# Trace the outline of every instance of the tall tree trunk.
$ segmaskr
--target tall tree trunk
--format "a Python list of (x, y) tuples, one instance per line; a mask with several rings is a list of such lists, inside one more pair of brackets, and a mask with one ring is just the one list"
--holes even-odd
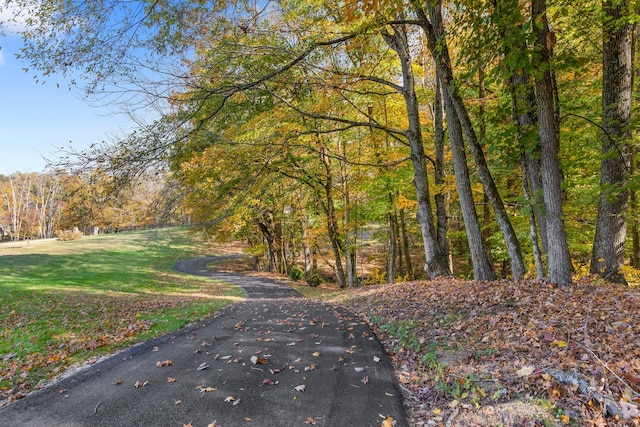
[(394, 34), (382, 33), (389, 46), (396, 52), (400, 60), (403, 74), (403, 91), (409, 124), (405, 133), (409, 142), (414, 173), (414, 185), (416, 190), (418, 207), (417, 218), (421, 228), (426, 261), (425, 270), (431, 279), (445, 275), (451, 275), (446, 256), (440, 249), (435, 231), (433, 213), (431, 205), (430, 194), (421, 129), (417, 96), (415, 90), (415, 83), (405, 26), (399, 25), (393, 25)]
[(335, 262), (335, 272), (340, 288), (346, 288), (346, 279), (344, 269), (342, 263), (342, 256), (343, 248), (341, 242), (339, 228), (334, 206), (333, 187), (333, 179), (330, 158), (325, 147), (321, 147), (321, 159), (324, 166), (326, 175), (324, 184), (325, 198), (323, 205), (325, 211), (327, 223), (327, 228)]
[(536, 273), (538, 278), (544, 277), (544, 265), (539, 242), (541, 234), (544, 249), (546, 252), (546, 221), (543, 210), (544, 203), (540, 167), (540, 147), (538, 139), (531, 136), (536, 129), (537, 122), (533, 110), (536, 104), (534, 88), (529, 84), (529, 75), (523, 69), (513, 73), (509, 81), (514, 121), (517, 137), (521, 152), (522, 187), (525, 199), (529, 206), (528, 211), (530, 231), (530, 237), (536, 268)]
[(455, 83), (452, 67), (445, 39), (441, 12), (442, 4), (441, 0), (436, 1), (435, 6), (429, 4), (428, 8), (432, 19), (429, 19), (418, 1), (414, 0), (413, 4), (416, 10), (420, 24), (426, 35), (430, 52), (441, 75), (443, 85), (451, 99), (476, 165), (479, 178), (483, 185), (484, 190), (493, 208), (499, 226), (502, 232), (510, 258), (513, 278), (517, 280), (523, 277), (526, 271), (521, 251), (520, 245), (501, 198), (489, 169), (470, 117)]
[[(631, 265), (635, 268), (640, 268), (640, 231), (639, 222), (635, 214), (638, 206), (637, 199), (637, 191), (631, 188), (629, 198), (630, 198), (629, 207), (632, 213), (631, 233), (632, 239), (632, 248)], [(636, 173), (635, 157), (636, 151), (634, 147), (631, 147), (630, 158), (630, 174), (633, 178)]]
[(436, 83), (435, 100), (433, 112), (435, 149), (435, 183), (437, 187), (435, 196), (434, 196), (436, 208), (437, 228), (437, 238), (440, 251), (448, 257), (447, 230), (447, 219), (446, 203), (444, 189), (444, 167), (445, 137), (443, 110), (443, 93), (440, 81), (436, 74)]
[(563, 217), (563, 207), (562, 176), (560, 168), (559, 151), (559, 136), (554, 91), (554, 86), (551, 71), (551, 50), (556, 37), (549, 31), (546, 14), (546, 0), (532, 0), (532, 19), (535, 24), (535, 53), (537, 60), (533, 62), (537, 73), (536, 82), (537, 110), (541, 155), (541, 165), (545, 212), (547, 221), (548, 263), (548, 269), (549, 279), (554, 283), (567, 286), (572, 280), (572, 269)]
[(624, 186), (630, 165), (629, 157), (631, 96), (632, 90), (632, 42), (631, 35), (633, 26), (629, 21), (629, 0), (603, 0), (604, 17), (603, 24), (603, 74), (602, 105), (604, 134), (602, 138), (601, 189), (599, 200), (594, 243), (591, 262), (591, 272), (601, 275), (608, 280), (623, 283), (627, 283), (620, 269), (624, 262), (624, 252), (627, 228), (626, 216), (628, 193)]
[(352, 228), (351, 213), (351, 204), (348, 180), (349, 179), (348, 175), (346, 159), (347, 159), (347, 150), (346, 143), (342, 143), (342, 155), (345, 160), (341, 162), (342, 191), (344, 195), (344, 219), (345, 249), (345, 260), (347, 287), (351, 288), (355, 286), (356, 279), (355, 250), (355, 232)]
[(474, 275), (474, 280), (496, 280), (495, 272), (484, 247), (480, 225), (475, 207), (464, 145), (462, 129), (449, 95), (444, 93), (444, 103), (447, 119), (450, 142), (454, 166), (457, 190), (469, 247)]

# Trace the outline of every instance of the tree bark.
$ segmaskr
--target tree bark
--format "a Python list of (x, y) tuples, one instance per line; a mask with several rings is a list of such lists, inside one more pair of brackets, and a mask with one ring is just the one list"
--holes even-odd
[(421, 229), (426, 261), (425, 270), (430, 278), (451, 275), (446, 256), (441, 251), (437, 241), (430, 195), (421, 129), (417, 96), (415, 90), (415, 81), (411, 61), (406, 31), (402, 25), (393, 25), (393, 34), (381, 33), (388, 44), (397, 54), (401, 62), (403, 83), (403, 95), (406, 106), (409, 125), (405, 133), (410, 145), (410, 155), (414, 171), (414, 186), (416, 190), (418, 209), (417, 218)]
[(461, 96), (456, 87), (450, 58), (444, 36), (444, 31), (441, 12), (442, 2), (438, 0), (435, 4), (428, 7), (432, 20), (428, 18), (420, 3), (416, 1), (413, 2), (421, 27), (425, 33), (431, 54), (441, 75), (443, 85), (451, 99), (476, 165), (479, 178), (483, 185), (486, 194), (493, 208), (499, 226), (504, 238), (511, 262), (512, 275), (515, 280), (522, 278), (526, 272), (519, 242), (516, 235), (485, 159), (483, 151), (476, 134), (470, 117)]
[(333, 193), (333, 182), (331, 164), (329, 155), (327, 154), (327, 150), (323, 147), (321, 150), (321, 159), (325, 169), (326, 178), (324, 183), (325, 197), (325, 202), (323, 205), (325, 211), (327, 223), (327, 228), (335, 262), (335, 272), (340, 288), (346, 288), (346, 279), (344, 269), (342, 263), (342, 255), (343, 249), (340, 240), (340, 233), (335, 211)]
[(406, 271), (409, 278), (413, 279), (414, 276), (409, 243), (409, 237), (406, 228), (406, 224), (405, 217), (404, 208), (400, 208), (399, 211), (400, 227), (402, 235), (403, 252), (405, 257)]
[(632, 25), (627, 21), (629, 14), (629, 0), (603, 0), (603, 9), (605, 16), (603, 24), (603, 76), (602, 99), (603, 125), (601, 175), (600, 181), (601, 189), (599, 200), (594, 243), (591, 262), (591, 272), (600, 275), (608, 280), (623, 283), (627, 283), (620, 270), (624, 262), (624, 252), (627, 229), (626, 215), (628, 196), (628, 190), (623, 189), (630, 166), (629, 143), (631, 138), (630, 123), (632, 80)]
[(495, 272), (490, 261), (483, 243), (482, 232), (475, 207), (463, 139), (463, 133), (454, 107), (449, 96), (445, 92), (444, 97), (444, 104), (447, 117), (448, 128), (454, 166), (457, 190), (466, 232), (474, 275), (474, 280), (496, 280)]
[(448, 259), (447, 228), (448, 217), (447, 216), (445, 194), (443, 190), (444, 182), (444, 164), (445, 138), (443, 108), (443, 94), (442, 87), (436, 72), (436, 85), (434, 109), (433, 113), (434, 127), (435, 153), (435, 183), (437, 187), (436, 193), (434, 197), (436, 208), (437, 239), (440, 250)]
[(563, 217), (563, 207), (562, 176), (560, 168), (559, 151), (559, 136), (554, 93), (554, 86), (551, 71), (551, 49), (555, 36), (549, 31), (546, 15), (546, 0), (532, 0), (532, 16), (535, 32), (535, 54), (538, 58), (533, 62), (536, 69), (536, 82), (537, 112), (539, 128), (541, 168), (547, 231), (548, 253), (548, 269), (549, 279), (554, 283), (561, 285), (569, 285), (572, 280), (572, 269)]

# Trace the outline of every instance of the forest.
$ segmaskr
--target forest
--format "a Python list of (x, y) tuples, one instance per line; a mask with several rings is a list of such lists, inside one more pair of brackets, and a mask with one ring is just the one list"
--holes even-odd
[[(628, 0), (434, 1), (407, 0), (139, 1), (102, 0), (97, 2), (4, 0), (27, 25), (21, 58), (29, 64), (28, 71), (43, 80), (55, 72), (75, 75), (70, 85), (90, 101), (108, 102), (133, 111), (152, 107), (160, 116), (131, 134), (60, 158), (50, 173), (2, 177), (2, 224), (32, 224), (22, 237), (48, 235), (53, 229), (124, 226), (159, 222), (161, 218), (191, 222), (221, 240), (244, 240), (263, 269), (285, 273), (299, 264), (307, 275), (317, 268), (328, 270), (340, 287), (354, 287), (374, 276), (378, 281), (455, 276), (479, 280), (545, 278), (555, 284), (570, 285), (577, 275), (595, 274), (613, 282), (637, 283), (640, 249), (637, 213), (635, 50), (638, 5)], [(29, 184), (32, 194), (30, 209), (19, 210), (17, 199)]]

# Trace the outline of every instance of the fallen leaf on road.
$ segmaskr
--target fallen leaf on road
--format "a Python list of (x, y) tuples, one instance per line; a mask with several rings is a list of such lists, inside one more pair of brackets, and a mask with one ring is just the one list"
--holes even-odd
[(354, 367), (355, 371), (361, 373), (359, 372), (364, 372), (365, 370), (365, 368), (361, 367), (355, 367), (355, 369)]
[(366, 376), (362, 379), (361, 378), (361, 382), (366, 385), (367, 384), (369, 383), (369, 378), (370, 377)]
[(312, 417), (308, 417), (306, 421), (305, 420), (305, 424), (316, 425), (317, 425), (317, 423)]
[(273, 385), (274, 383), (274, 381), (268, 378), (267, 378), (263, 380), (263, 384), (268, 385)]
[(208, 392), (212, 392), (217, 390), (218, 389), (209, 386), (207, 387), (199, 386), (195, 387), (202, 393)]
[(138, 379), (134, 385), (134, 387), (138, 388), (143, 387), (149, 384), (149, 381), (140, 382)]
[(197, 370), (202, 370), (206, 369), (210, 367), (211, 366), (206, 363), (207, 362), (202, 362), (197, 368)]
[(170, 366), (173, 364), (172, 360), (167, 360), (163, 361), (157, 361), (156, 363), (156, 367), (161, 367)]
[(232, 402), (236, 400), (233, 396), (229, 396), (223, 401), (228, 402)]
[(171, 377), (167, 377), (167, 382), (172, 383), (176, 381), (176, 378)]
[(381, 359), (379, 357), (375, 356), (373, 356), (374, 363), (375, 362), (380, 362)]
[(304, 392), (306, 388), (307, 387), (303, 384), (304, 385), (299, 385), (295, 387), (295, 390), (300, 392)]
[(268, 364), (268, 359), (264, 357), (257, 356), (253, 355), (255, 356), (252, 356), (250, 360), (251, 360), (252, 364)]
[(381, 423), (381, 427), (392, 427), (396, 425), (397, 424), (397, 420), (395, 420), (391, 417), (389, 416)]
[(320, 352), (314, 352), (312, 355), (312, 356), (317, 357), (321, 356), (320, 355)]

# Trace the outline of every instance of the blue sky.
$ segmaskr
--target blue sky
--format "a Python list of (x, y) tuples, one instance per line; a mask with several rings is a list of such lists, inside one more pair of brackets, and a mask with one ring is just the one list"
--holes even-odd
[(68, 81), (61, 76), (50, 76), (45, 84), (39, 83), (33, 78), (34, 72), (25, 73), (23, 69), (29, 65), (14, 57), (22, 45), (19, 35), (8, 33), (0, 38), (0, 174), (9, 174), (15, 172), (40, 172), (45, 170), (46, 162), (43, 157), (53, 159), (59, 156), (59, 149), (69, 147), (69, 141), (74, 149), (79, 150), (94, 142), (98, 142), (123, 133), (132, 123), (127, 115), (116, 115), (108, 108), (96, 108), (89, 105), (68, 89)]

